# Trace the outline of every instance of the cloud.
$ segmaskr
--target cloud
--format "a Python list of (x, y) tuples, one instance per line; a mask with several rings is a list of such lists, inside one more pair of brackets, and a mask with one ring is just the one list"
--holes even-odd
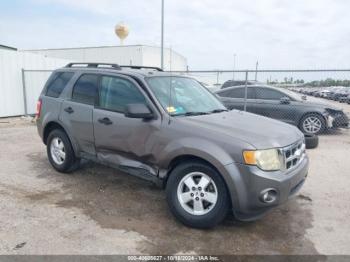
[[(261, 68), (315, 68), (328, 67), (339, 68), (348, 66), (350, 51), (348, 47), (350, 18), (347, 13), (350, 6), (350, 2), (341, 0), (255, 0), (247, 1), (207, 0), (165, 0), (165, 43), (188, 58), (190, 68), (194, 69), (233, 68), (233, 53), (237, 54), (237, 68), (253, 68), (257, 59)], [(0, 40), (24, 48), (38, 48), (63, 47), (118, 44), (118, 41), (113, 33), (113, 25), (122, 20), (130, 26), (131, 31), (126, 43), (160, 45), (160, 0), (141, 1), (137, 0), (86, 0), (82, 1), (56, 0), (33, 0), (16, 12), (3, 14), (0, 10)], [(29, 7), (31, 12), (23, 10)], [(56, 15), (51, 14), (56, 10)]]

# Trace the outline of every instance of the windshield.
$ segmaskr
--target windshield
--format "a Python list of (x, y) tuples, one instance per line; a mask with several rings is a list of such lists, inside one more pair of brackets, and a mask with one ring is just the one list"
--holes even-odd
[(194, 79), (183, 77), (162, 76), (158, 77), (150, 77), (146, 79), (147, 83), (149, 84), (150, 88), (162, 106), (169, 114), (174, 116), (179, 115), (187, 115), (206, 114), (226, 111), (226, 109), (220, 101), (209, 91)]

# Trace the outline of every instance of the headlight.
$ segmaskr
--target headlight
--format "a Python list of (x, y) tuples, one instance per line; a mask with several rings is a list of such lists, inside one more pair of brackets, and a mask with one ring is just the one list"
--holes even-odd
[(246, 164), (251, 165), (255, 165), (259, 167), (261, 169), (267, 171), (280, 170), (282, 165), (280, 160), (279, 153), (277, 149), (268, 149), (266, 150), (244, 151), (243, 152), (243, 157)]

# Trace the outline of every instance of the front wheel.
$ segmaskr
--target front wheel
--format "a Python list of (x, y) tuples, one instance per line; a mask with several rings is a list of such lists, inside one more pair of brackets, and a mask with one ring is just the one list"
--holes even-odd
[(317, 135), (321, 133), (325, 130), (326, 126), (326, 122), (324, 118), (320, 115), (316, 114), (307, 114), (301, 119), (300, 123), (300, 127), (301, 131), (305, 134), (313, 134)]
[(222, 221), (225, 217), (229, 208), (229, 198), (225, 183), (218, 172), (210, 166), (201, 162), (189, 162), (176, 167), (171, 173), (166, 186), (167, 201), (171, 211), (177, 219), (181, 221), (185, 225), (196, 228), (209, 228), (213, 227)]

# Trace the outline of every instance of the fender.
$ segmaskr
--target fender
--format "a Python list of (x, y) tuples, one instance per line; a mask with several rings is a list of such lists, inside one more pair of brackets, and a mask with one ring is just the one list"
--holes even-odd
[(68, 130), (66, 126), (58, 119), (49, 121), (45, 120), (50, 117), (48, 116), (49, 117), (45, 117), (42, 121), (43, 131), (42, 137), (44, 141), (44, 136), (47, 126), (54, 123), (55, 124), (59, 125), (64, 131), (67, 135), (70, 141), (73, 148), (74, 152), (77, 157), (79, 157), (79, 153), (80, 151), (77, 143), (73, 136), (66, 130)]
[(170, 163), (176, 158), (182, 156), (193, 156), (197, 158), (200, 158), (211, 164), (217, 170), (224, 180), (228, 188), (232, 205), (239, 208), (238, 188), (244, 186), (244, 183), (241, 178), (236, 164), (230, 155), (220, 147), (210, 141), (200, 138), (189, 137), (181, 139), (175, 141), (166, 146), (160, 154), (163, 158), (159, 159), (160, 163), (159, 178), (162, 180), (166, 180), (169, 174)]

